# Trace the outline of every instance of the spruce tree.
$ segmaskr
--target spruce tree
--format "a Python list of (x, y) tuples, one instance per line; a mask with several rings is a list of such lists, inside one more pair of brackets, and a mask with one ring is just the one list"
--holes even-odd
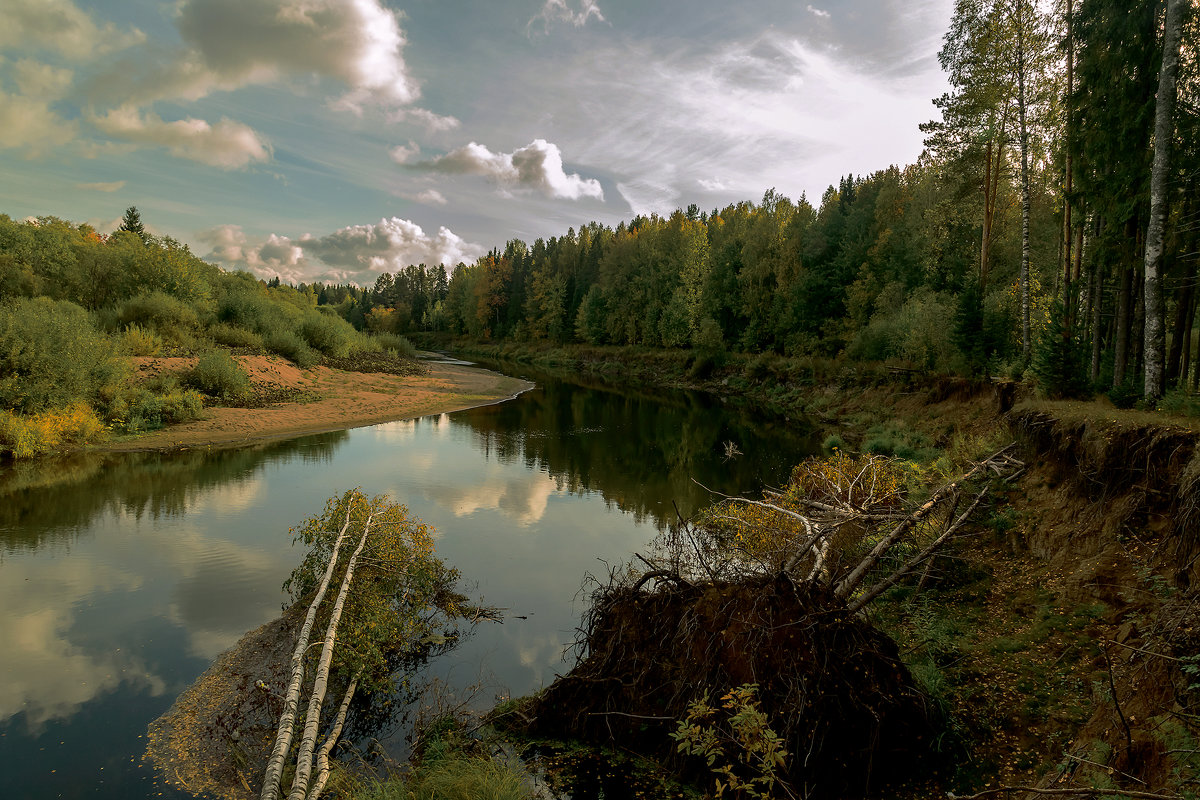
[(122, 223), (117, 230), (133, 233), (138, 236), (144, 244), (148, 243), (148, 236), (141, 221), (139, 212), (136, 206), (130, 206), (125, 212)]

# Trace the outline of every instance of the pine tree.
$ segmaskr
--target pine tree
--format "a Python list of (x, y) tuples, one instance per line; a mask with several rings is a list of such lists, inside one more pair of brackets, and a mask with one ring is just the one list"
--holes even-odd
[(148, 235), (140, 218), (140, 214), (136, 206), (130, 206), (125, 212), (122, 223), (117, 230), (133, 233), (138, 236), (144, 244), (148, 243)]

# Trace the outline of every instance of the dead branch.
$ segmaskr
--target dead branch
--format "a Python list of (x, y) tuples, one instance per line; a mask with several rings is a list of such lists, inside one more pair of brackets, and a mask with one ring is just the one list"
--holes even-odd
[(948, 791), (947, 796), (952, 800), (976, 800), (1005, 793), (1022, 792), (1054, 796), (1117, 796), (1133, 798), (1140, 800), (1185, 800), (1181, 795), (1172, 795), (1123, 789), (1106, 789), (1085, 787), (1056, 789), (1046, 789), (1030, 786), (1002, 786), (994, 789), (990, 789), (971, 795), (959, 795)]
[(849, 610), (853, 613), (859, 610), (896, 583), (918, 565), (928, 558), (960, 529), (977, 507), (987, 492), (986, 487), (976, 495), (972, 503), (937, 539), (895, 571), (848, 604)]
[(912, 528), (931, 514), (945, 499), (958, 490), (962, 484), (984, 471), (990, 469), (990, 464), (1014, 447), (1015, 443), (1011, 444), (984, 460), (975, 464), (973, 468), (955, 480), (945, 484), (936, 491), (924, 504), (902, 521), (868, 553), (851, 572), (848, 576), (835, 587), (835, 593), (842, 598), (849, 597), (865, 577), (869, 570)]

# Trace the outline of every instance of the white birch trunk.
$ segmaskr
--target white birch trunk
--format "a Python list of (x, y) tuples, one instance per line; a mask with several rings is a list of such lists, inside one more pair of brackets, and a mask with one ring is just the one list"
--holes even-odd
[(332, 611), (316, 673), (307, 711), (306, 723), (300, 743), (294, 780), (289, 795), (289, 800), (305, 800), (312, 769), (313, 755), (324, 697), (327, 690), (330, 666), (338, 626), (358, 558), (366, 542), (374, 515), (368, 516), (358, 545), (351, 557)]
[(1145, 300), (1144, 345), (1145, 351), (1144, 396), (1147, 400), (1157, 400), (1164, 391), (1163, 361), (1165, 341), (1164, 306), (1161, 275), (1164, 245), (1164, 231), (1167, 212), (1171, 146), (1174, 134), (1174, 109), (1176, 101), (1183, 11), (1188, 0), (1168, 0), (1164, 30), (1163, 58), (1156, 101), (1153, 162), (1151, 181), (1151, 205), (1145, 252), (1144, 296)]
[(277, 731), (275, 744), (264, 773), (264, 782), (260, 796), (261, 800), (275, 800), (279, 795), (281, 777), (286, 756), (290, 748), (303, 678), (303, 660), (318, 609), (324, 597), (337, 563), (339, 551), (350, 523), (350, 510), (348, 506), (345, 524), (340, 531), (331, 554), (330, 560), (316, 595), (310, 605), (298, 637), (298, 641), (291, 660), (291, 675)]

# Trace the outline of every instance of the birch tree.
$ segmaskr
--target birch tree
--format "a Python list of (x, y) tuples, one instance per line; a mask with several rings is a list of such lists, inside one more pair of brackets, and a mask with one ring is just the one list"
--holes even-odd
[(1168, 202), (1167, 196), (1172, 142), (1175, 134), (1174, 115), (1176, 102), (1182, 28), (1185, 7), (1190, 0), (1168, 0), (1164, 28), (1163, 53), (1155, 109), (1154, 148), (1150, 192), (1150, 218), (1146, 237), (1144, 282), (1145, 302), (1144, 345), (1145, 349), (1144, 396), (1149, 401), (1157, 400), (1164, 391), (1163, 359), (1165, 346), (1164, 305), (1162, 293), (1162, 269), (1164, 245), (1164, 231)]

